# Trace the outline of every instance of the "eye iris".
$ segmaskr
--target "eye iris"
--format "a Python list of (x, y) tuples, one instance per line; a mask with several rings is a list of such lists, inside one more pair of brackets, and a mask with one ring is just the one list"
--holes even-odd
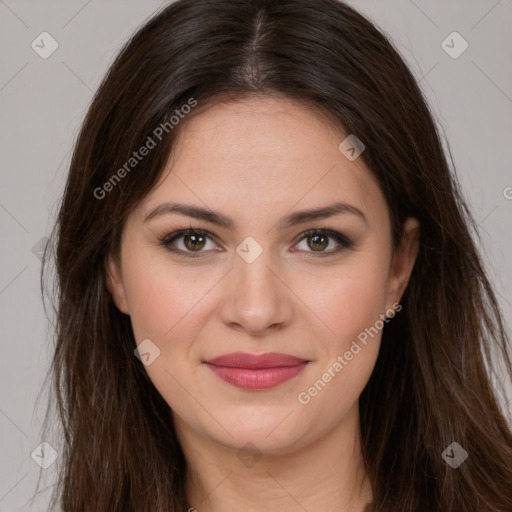
[[(183, 236), (184, 243), (188, 250), (192, 251), (197, 252), (203, 248), (206, 241), (206, 237), (201, 234), (193, 233), (191, 234), (187, 234)], [(308, 244), (311, 249), (316, 252), (319, 252), (325, 249), (328, 245), (329, 237), (324, 234), (314, 234), (307, 236)]]
[(190, 235), (185, 235), (184, 240), (185, 246), (189, 249), (193, 251), (196, 251), (203, 248), (205, 243), (205, 238), (203, 235), (199, 234), (188, 234)]
[(308, 243), (309, 247), (314, 250), (321, 250), (326, 248), (328, 244), (328, 238), (326, 235), (320, 234), (321, 235), (317, 234), (314, 235), (310, 235), (308, 238), (309, 241), (312, 241), (312, 243)]

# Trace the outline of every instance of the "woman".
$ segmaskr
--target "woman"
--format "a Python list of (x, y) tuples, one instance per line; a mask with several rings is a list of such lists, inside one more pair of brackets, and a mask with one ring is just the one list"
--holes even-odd
[(512, 434), (489, 377), (498, 356), (512, 376), (507, 337), (498, 304), (469, 231), (475, 227), (447, 161), (432, 115), (410, 71), (385, 35), (352, 8), (335, 0), (300, 1), (178, 0), (150, 20), (131, 39), (114, 62), (94, 98), (77, 141), (56, 228), (56, 265), (59, 285), (57, 340), (52, 369), (65, 443), (60, 459), (61, 481), (53, 499), (66, 511), (298, 510), (319, 511), (512, 511)]

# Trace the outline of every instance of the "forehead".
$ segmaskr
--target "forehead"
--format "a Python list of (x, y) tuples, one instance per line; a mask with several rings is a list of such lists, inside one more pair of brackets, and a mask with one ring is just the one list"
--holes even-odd
[(346, 136), (341, 127), (337, 129), (312, 107), (288, 99), (267, 97), (240, 100), (217, 104), (188, 119), (182, 126), (165, 169), (155, 189), (145, 198), (143, 207), (146, 211), (161, 202), (177, 199), (240, 215), (245, 211), (272, 216), (278, 211), (291, 209), (296, 205), (302, 208), (316, 207), (336, 201), (350, 202), (365, 210), (369, 217), (382, 214), (386, 207), (384, 198), (373, 175), (365, 166), (360, 158), (351, 162), (338, 148)]

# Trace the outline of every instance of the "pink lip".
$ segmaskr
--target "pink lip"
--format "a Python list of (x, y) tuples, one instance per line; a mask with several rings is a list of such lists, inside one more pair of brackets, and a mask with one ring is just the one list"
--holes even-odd
[(219, 377), (225, 381), (237, 387), (246, 389), (259, 390), (272, 388), (290, 379), (296, 375), (307, 365), (309, 361), (285, 354), (273, 353), (268, 353), (256, 355), (247, 353), (238, 352), (220, 356), (212, 359), (205, 362), (210, 369)]

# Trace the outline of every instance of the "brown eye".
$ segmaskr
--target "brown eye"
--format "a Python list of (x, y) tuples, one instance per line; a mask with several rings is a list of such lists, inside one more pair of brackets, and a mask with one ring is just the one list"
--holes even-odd
[(183, 237), (185, 247), (192, 251), (201, 250), (204, 246), (207, 238), (200, 234), (190, 234)]
[(340, 233), (329, 229), (317, 229), (315, 230), (311, 230), (302, 234), (302, 237), (296, 247), (301, 251), (308, 253), (316, 253), (317, 256), (324, 256), (333, 255), (345, 249), (351, 249), (355, 244), (348, 238)]
[(167, 248), (170, 251), (183, 256), (198, 257), (211, 250), (216, 250), (217, 247), (209, 233), (202, 230), (188, 229), (174, 232), (160, 240), (160, 244)]
[(308, 235), (307, 239), (308, 241), (308, 245), (312, 250), (317, 251), (321, 251), (325, 249), (329, 244), (329, 240), (327, 236), (323, 234), (315, 234), (313, 235)]

